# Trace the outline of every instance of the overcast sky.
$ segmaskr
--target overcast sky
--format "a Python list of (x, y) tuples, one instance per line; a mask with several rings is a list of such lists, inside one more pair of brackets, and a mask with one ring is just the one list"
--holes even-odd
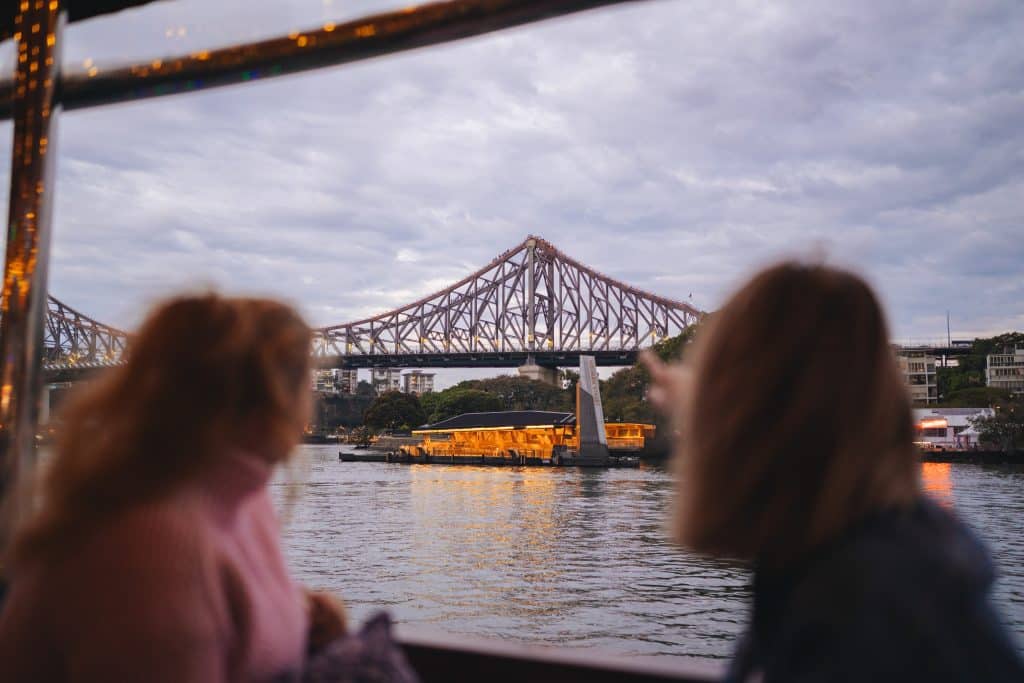
[[(50, 281), (52, 294), (100, 320), (131, 328), (153, 300), (186, 287), (213, 285), (228, 291), (267, 293), (297, 302), (314, 325), (338, 323), (385, 310), (447, 285), (534, 232), (580, 260), (636, 286), (712, 309), (755, 267), (785, 255), (823, 256), (864, 273), (882, 293), (896, 338), (944, 337), (947, 308), (955, 337), (1024, 329), (1024, 7), (1018, 0), (793, 2), (656, 0), (634, 6), (601, 10), (448, 45), (254, 85), (67, 114), (61, 119), (57, 210)], [(387, 2), (303, 1), (264, 3), (180, 0), (73, 26), (65, 50), (70, 69), (91, 57), (101, 67), (115, 56), (149, 57), (276, 34), (387, 7)], [(3, 152), (9, 153), (10, 124), (3, 131)]]

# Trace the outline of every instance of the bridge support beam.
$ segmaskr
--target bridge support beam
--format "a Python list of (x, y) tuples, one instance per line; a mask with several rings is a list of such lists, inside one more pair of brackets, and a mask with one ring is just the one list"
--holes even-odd
[(61, 28), (65, 18), (61, 0), (45, 2), (23, 2), (15, 19), (18, 58), (12, 107), (14, 123), (6, 250), (0, 328), (0, 549), (5, 549), (12, 527), (28, 509), (28, 484), (34, 460), (36, 427), (40, 410), (41, 364), (45, 317), (47, 310), (47, 287), (55, 153), (55, 125), (60, 106), (56, 96), (60, 69)]
[(559, 377), (559, 372), (557, 368), (538, 365), (531, 354), (528, 358), (527, 363), (518, 368), (519, 376), (529, 379), (540, 381), (552, 386), (560, 386)]

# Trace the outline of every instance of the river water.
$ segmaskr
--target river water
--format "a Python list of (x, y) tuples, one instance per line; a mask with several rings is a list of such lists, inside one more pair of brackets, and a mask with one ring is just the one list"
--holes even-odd
[[(272, 490), (283, 516), (285, 552), (296, 578), (311, 586), (341, 594), (356, 620), (384, 607), (400, 622), (449, 633), (598, 650), (606, 653), (718, 660), (729, 656), (735, 636), (743, 628), (748, 608), (748, 575), (742, 566), (685, 553), (670, 543), (665, 525), (673, 490), (671, 477), (662, 467), (600, 470), (340, 463), (337, 446), (302, 446), (290, 472), (277, 478)], [(1001, 572), (992, 597), (1020, 645), (1024, 647), (1024, 468), (925, 464), (922, 478), (929, 493), (954, 509), (979, 532), (992, 551)]]

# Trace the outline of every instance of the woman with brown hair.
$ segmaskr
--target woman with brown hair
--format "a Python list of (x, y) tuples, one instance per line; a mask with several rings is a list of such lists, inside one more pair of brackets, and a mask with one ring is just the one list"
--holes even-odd
[(682, 364), (667, 366), (648, 353), (644, 359), (653, 379), (648, 398), (675, 420), (678, 487), (676, 518), (678, 541), (697, 552), (751, 563), (754, 573), (752, 618), (729, 669), (729, 681), (909, 681), (1021, 681), (1024, 669), (987, 596), (994, 572), (987, 552), (966, 526), (922, 495), (909, 400), (891, 350), (884, 315), (871, 289), (857, 276), (830, 267), (784, 263), (757, 274), (708, 319)]
[(131, 343), (125, 363), (85, 388), (63, 412), (64, 426), (42, 483), (37, 509), (16, 535), (7, 558), (11, 588), (0, 616), (0, 679), (7, 681), (292, 681), (301, 670), (310, 639), (322, 642), (344, 631), (344, 612), (326, 597), (306, 592), (291, 581), (279, 548), (277, 523), (266, 488), (274, 467), (288, 459), (309, 414), (310, 330), (293, 309), (273, 301), (205, 296), (175, 298), (153, 312)]

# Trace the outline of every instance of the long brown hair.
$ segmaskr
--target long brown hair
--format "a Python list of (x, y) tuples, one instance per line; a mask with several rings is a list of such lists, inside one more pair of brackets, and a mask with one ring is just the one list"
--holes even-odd
[(711, 317), (690, 354), (694, 367), (692, 393), (683, 410), (677, 463), (680, 469), (678, 529), (681, 542), (698, 551), (778, 566), (793, 563), (864, 516), (883, 508), (909, 505), (918, 495), (918, 472), (909, 399), (891, 351), (883, 313), (869, 286), (855, 274), (824, 266), (783, 263), (760, 272)]
[(175, 298), (155, 308), (131, 342), (124, 364), (72, 395), (62, 413), (63, 427), (39, 490), (40, 505), (14, 538), (12, 559), (16, 561), (57, 547), (70, 536), (93, 527), (103, 518), (129, 506), (168, 494), (197, 477), (228, 448), (249, 447), (270, 461), (284, 460), (297, 441), (308, 414), (311, 331), (294, 309), (272, 300), (221, 297), (209, 294)]

